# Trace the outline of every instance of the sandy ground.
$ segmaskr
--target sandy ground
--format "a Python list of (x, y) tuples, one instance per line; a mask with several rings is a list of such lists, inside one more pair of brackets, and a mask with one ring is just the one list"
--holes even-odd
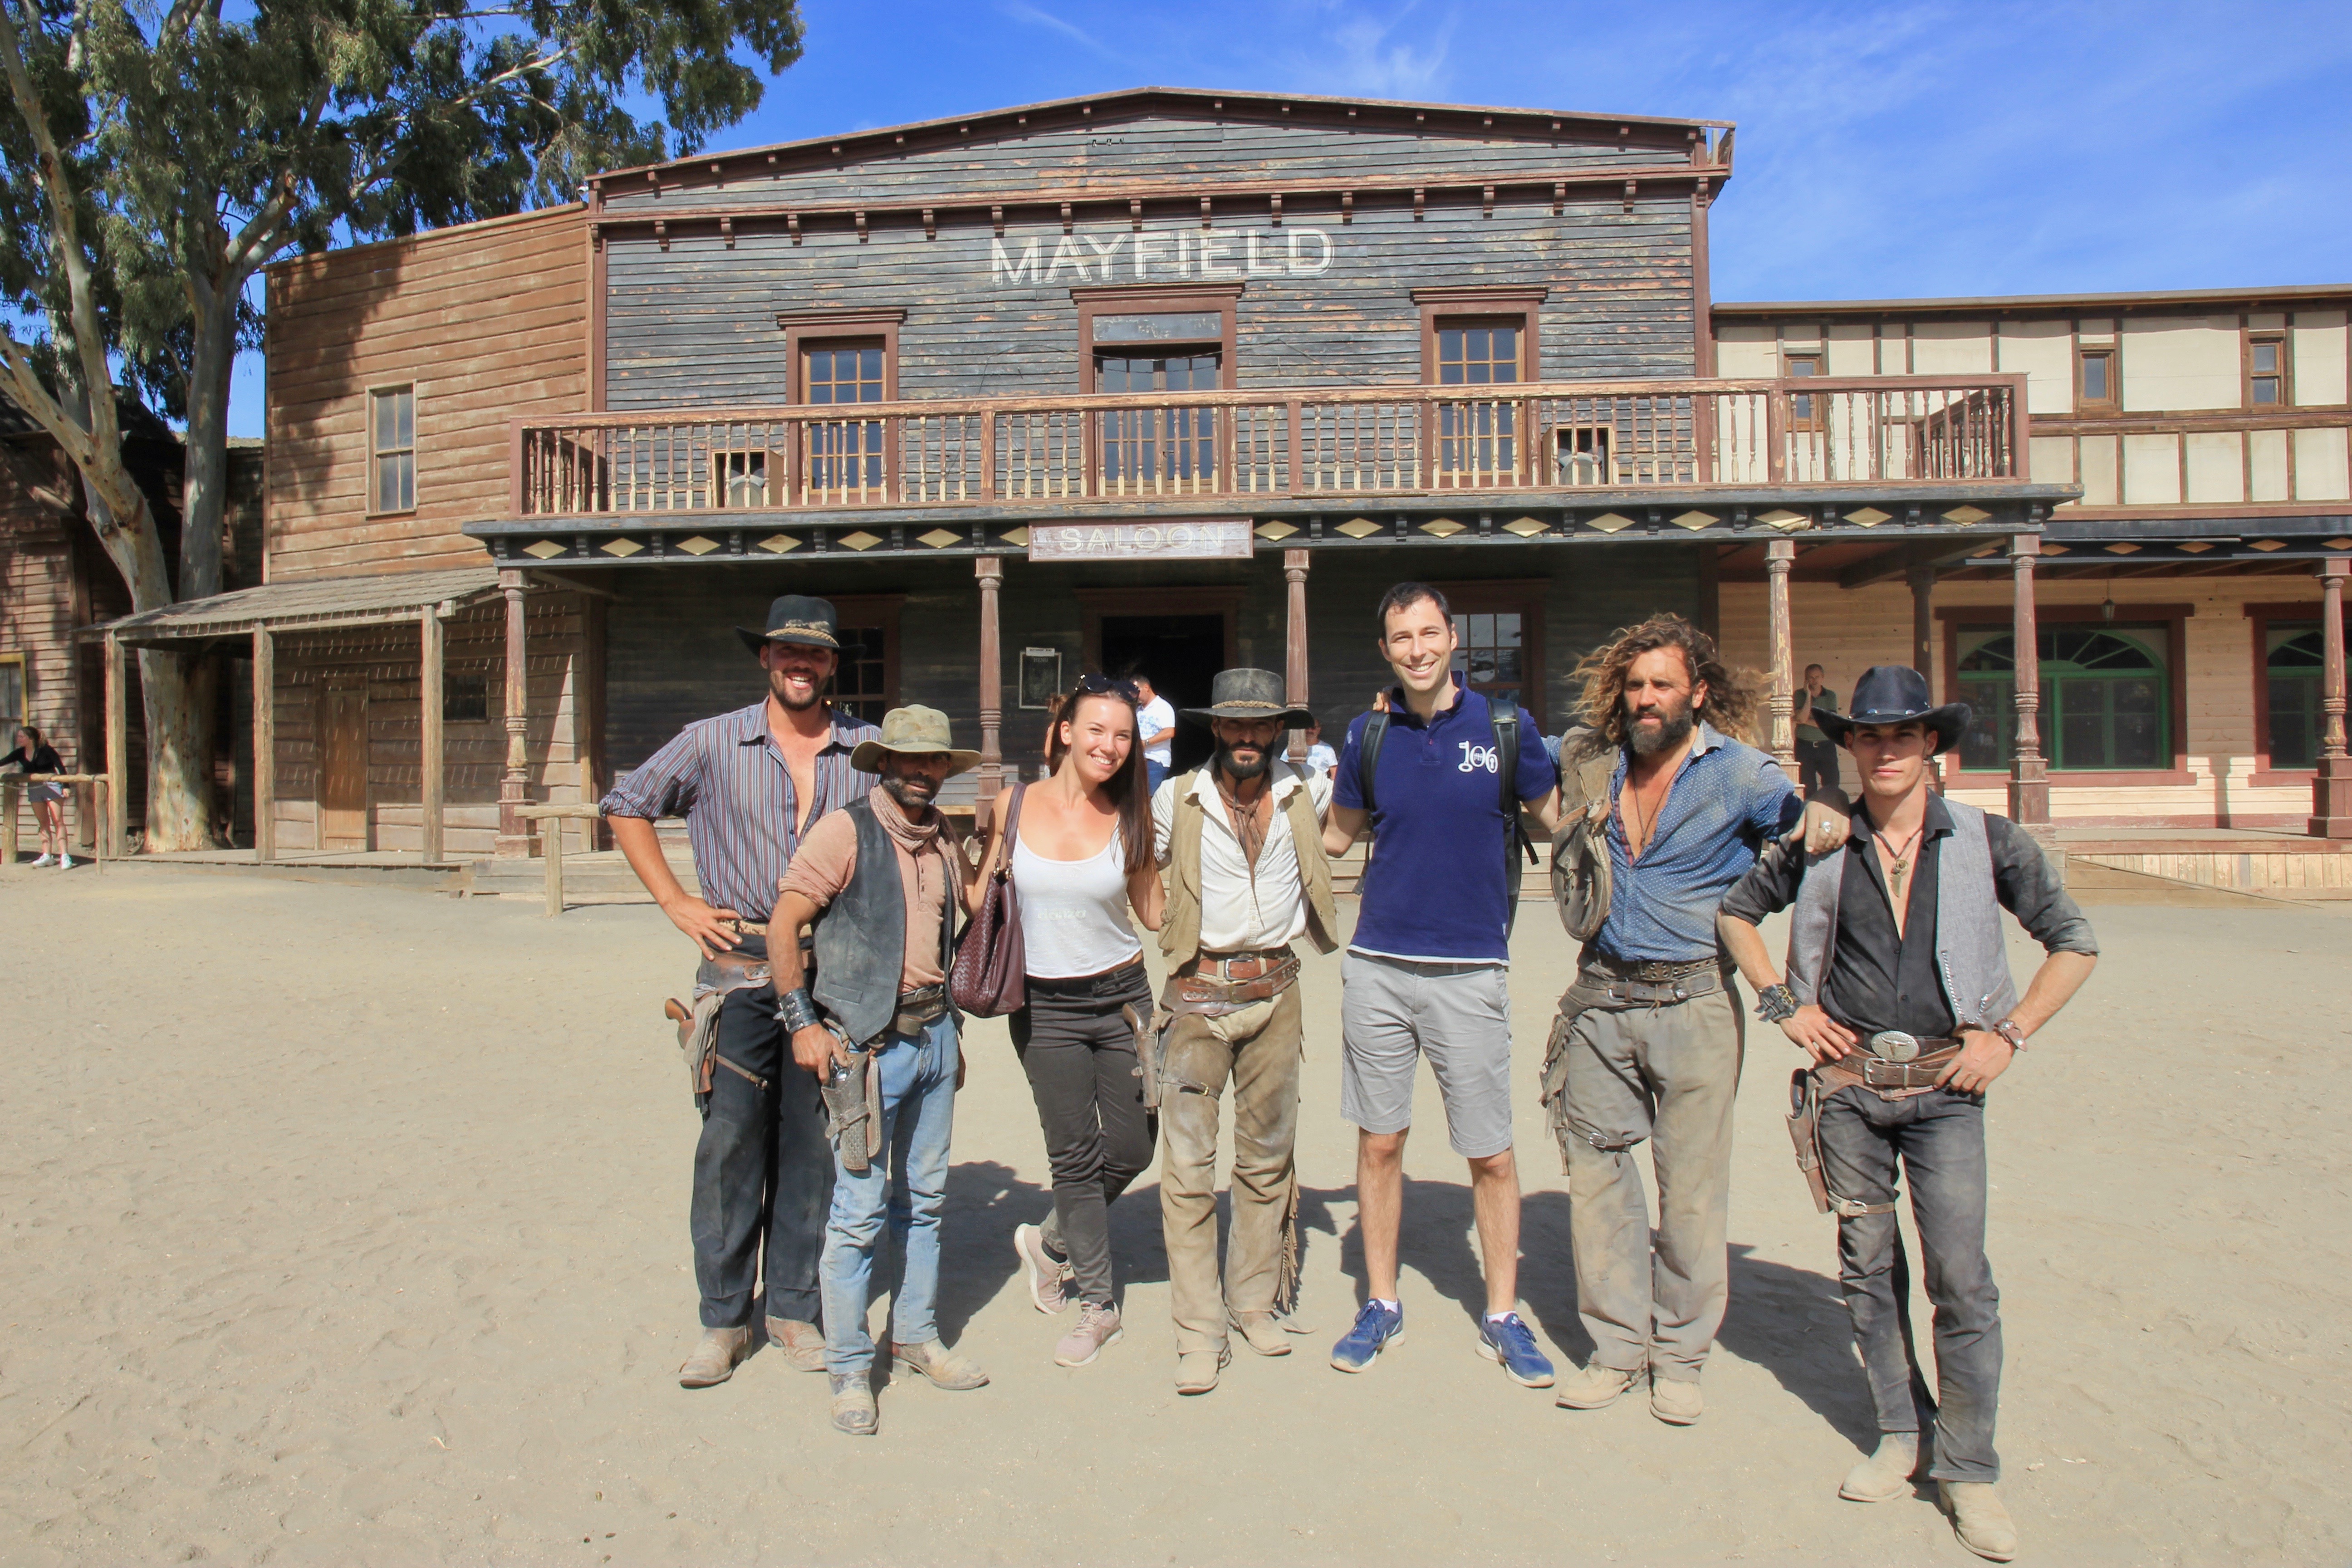
[[(1324, 1364), (1360, 1291), (1349, 1130), (1337, 1119), (1337, 961), (1311, 963), (1302, 1163), (1308, 1190), (1304, 1353), (1238, 1360), (1212, 1396), (1176, 1397), (1154, 1177), (1113, 1211), (1129, 1335), (1091, 1368), (1065, 1372), (1013, 1274), (1009, 1231), (1049, 1207), (1040, 1133), (1002, 1022), (974, 1026), (946, 1227), (945, 1329), (994, 1374), (980, 1393), (888, 1387), (877, 1441), (830, 1433), (824, 1381), (758, 1354), (724, 1387), (687, 1393), (673, 1375), (696, 1331), (685, 1217), (695, 1118), (657, 1000), (688, 982), (684, 943), (650, 908), (579, 910), (551, 923), (525, 903), (121, 868), (0, 877), (9, 1047), (0, 1055), (0, 1563), (1970, 1563), (1927, 1500), (1859, 1507), (1833, 1496), (1870, 1424), (1832, 1276), (1831, 1228), (1805, 1201), (1780, 1121), (1791, 1048), (1758, 1038), (1740, 1108), (1731, 1306), (1696, 1428), (1669, 1429), (1635, 1400), (1581, 1415), (1510, 1384), (1472, 1350), (1479, 1290), (1465, 1182), (1426, 1079), (1407, 1195), (1406, 1341), (1360, 1378)], [(2108, 958), (2088, 991), (1994, 1098), (1993, 1258), (2006, 1304), (2005, 1492), (2033, 1562), (2342, 1563), (2351, 1552), (2347, 1140), (2307, 1063), (2351, 1046), (2342, 1000), (2352, 921), (2315, 911), (2095, 908)], [(1531, 1093), (1540, 1045), (1570, 953), (1543, 908), (1528, 907), (1516, 970), (1528, 1312), (1563, 1363), (1587, 1350), (1572, 1308), (1564, 1181)]]

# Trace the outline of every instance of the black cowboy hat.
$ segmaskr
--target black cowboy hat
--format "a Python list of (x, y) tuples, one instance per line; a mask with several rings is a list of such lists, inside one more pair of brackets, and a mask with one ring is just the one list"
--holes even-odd
[(1886, 726), (1919, 721), (1936, 735), (1935, 755), (1956, 747), (1971, 721), (1972, 709), (1962, 701), (1935, 706), (1925, 677), (1913, 668), (1889, 665), (1870, 668), (1856, 681), (1847, 714), (1815, 707), (1811, 720), (1832, 742), (1843, 743), (1855, 725)]
[(825, 599), (806, 595), (788, 595), (775, 598), (769, 608), (766, 629), (760, 633), (739, 626), (735, 629), (749, 649), (756, 654), (768, 643), (794, 644), (838, 650), (837, 618), (834, 605)]
[(1284, 678), (1266, 670), (1244, 668), (1222, 671), (1213, 679), (1211, 707), (1181, 710), (1181, 716), (1204, 723), (1216, 720), (1276, 720), (1286, 728), (1304, 728), (1314, 722), (1310, 710), (1286, 701)]

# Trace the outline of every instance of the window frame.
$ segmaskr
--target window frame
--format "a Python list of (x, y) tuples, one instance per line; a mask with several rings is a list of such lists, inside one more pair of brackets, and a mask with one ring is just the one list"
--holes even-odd
[[(1082, 395), (1095, 395), (1101, 391), (1096, 361), (1098, 346), (1120, 351), (1132, 345), (1097, 345), (1095, 338), (1097, 318), (1159, 314), (1215, 314), (1219, 317), (1217, 391), (1237, 390), (1237, 306), (1246, 286), (1241, 283), (1100, 285), (1069, 289), (1077, 313), (1077, 387)], [(1197, 349), (1210, 346), (1211, 339), (1171, 342)]]
[(17, 673), (17, 687), (22, 710), (11, 720), (6, 714), (0, 714), (0, 755), (14, 748), (14, 742), (8, 726), (32, 722), (31, 660), (26, 651), (0, 652), (0, 668), (14, 668)]
[(1533, 720), (1532, 730), (1523, 727), (1521, 745), (1540, 744), (1547, 729), (1548, 668), (1544, 661), (1544, 620), (1551, 585), (1549, 576), (1508, 580), (1431, 581), (1431, 585), (1444, 595), (1454, 616), (1509, 612), (1520, 614), (1522, 669), (1518, 707)]
[[(378, 518), (414, 516), (417, 510), (421, 477), (418, 470), (419, 435), (417, 412), (422, 401), (421, 384), (414, 381), (372, 384), (366, 388), (364, 411), (367, 458), (366, 517)], [(404, 448), (380, 448), (375, 445), (378, 399), (404, 393), (409, 400), (409, 445)], [(378, 505), (382, 484), (380, 461), (384, 456), (404, 454), (409, 458), (409, 494), (407, 506), (384, 508)]]
[[(2074, 348), (2074, 405), (2076, 414), (2110, 414), (2118, 412), (2120, 406), (2119, 342), (2085, 346), (2077, 342)], [(2085, 362), (2094, 356), (2106, 361), (2108, 396), (2104, 399), (2090, 398), (2084, 391), (2084, 365)]]
[[(2307, 785), (2316, 774), (2316, 767), (2280, 768), (2273, 764), (2270, 749), (2270, 721), (2267, 665), (2269, 635), (2283, 623), (2308, 623), (2317, 626), (2324, 619), (2324, 599), (2305, 601), (2249, 602), (2242, 607), (2249, 625), (2251, 641), (2255, 771), (2250, 782), (2251, 787), (2282, 787)], [(2352, 609), (2347, 610), (2347, 627), (2352, 627)], [(2319, 718), (2324, 727), (2324, 706)]]
[[(879, 629), (883, 634), (883, 689), (878, 697), (853, 699), (877, 701), (885, 711), (900, 704), (901, 685), (901, 623), (906, 593), (881, 593), (875, 594), (827, 595), (835, 611), (837, 626), (843, 631)], [(825, 688), (825, 700), (836, 701), (837, 668), (835, 677), (829, 677)]]
[[(2291, 349), (2291, 334), (2284, 328), (2245, 329), (2242, 333), (2242, 405), (2250, 412), (2289, 412), (2294, 406)], [(2274, 403), (2256, 403), (2253, 393), (2258, 374), (2278, 382), (2278, 395)], [(2277, 351), (2276, 368), (2273, 373), (2258, 373), (2253, 363), (2257, 345), (2274, 346)]]
[[(1782, 347), (1780, 353), (1780, 379), (1790, 382), (1823, 377), (1827, 373), (1826, 345), (1821, 350), (1801, 350), (1792, 353)], [(1791, 391), (1788, 408), (1789, 428), (1791, 432), (1813, 433), (1823, 429), (1826, 425), (1821, 414), (1811, 403), (1811, 395)], [(1801, 374), (1794, 368), (1801, 361), (1812, 368)], [(1800, 412), (1801, 399), (1804, 412)]]
[[(786, 339), (786, 403), (795, 407), (809, 406), (805, 356), (812, 348), (833, 344), (866, 343), (878, 338), (882, 348), (882, 403), (898, 401), (899, 330), (907, 313), (901, 307), (866, 310), (825, 310), (779, 313), (776, 320)], [(767, 504), (800, 505), (807, 458), (805, 426), (798, 426), (782, 458), (782, 472), (775, 472), (774, 453), (762, 454), (767, 469), (763, 486)], [(886, 504), (895, 477), (895, 453), (885, 431), (878, 494), (868, 504)], [(856, 502), (829, 500), (809, 504), (853, 505)], [(714, 467), (714, 485), (727, 482)], [(712, 452), (714, 466), (723, 454)]]
[(1520, 384), (1541, 381), (1540, 308), (1550, 291), (1543, 286), (1416, 287), (1410, 294), (1420, 311), (1422, 384), (1427, 386), (1438, 386), (1437, 335), (1441, 320), (1518, 319)]
[[(2168, 730), (2172, 760), (2169, 768), (2108, 770), (2061, 770), (2055, 762), (2045, 679), (2044, 703), (2040, 714), (2043, 752), (2051, 782), (2071, 787), (2167, 786), (2196, 783), (2189, 766), (2188, 742), (2186, 621), (2196, 612), (2192, 605), (2176, 603), (2117, 604), (2116, 622), (2136, 627), (2162, 626), (2166, 665)], [(1983, 630), (2014, 631), (2014, 618), (1993, 606), (1940, 606), (1935, 611), (1942, 631), (1942, 689), (1955, 700), (1965, 700), (1958, 665), (1958, 642), (1966, 633)], [(2098, 604), (2036, 606), (2037, 630), (2061, 625), (2105, 624), (2106, 618)], [(2011, 767), (2006, 760), (1990, 768), (1966, 766), (1957, 747), (1945, 756), (1948, 778), (1979, 788), (2009, 776)]]

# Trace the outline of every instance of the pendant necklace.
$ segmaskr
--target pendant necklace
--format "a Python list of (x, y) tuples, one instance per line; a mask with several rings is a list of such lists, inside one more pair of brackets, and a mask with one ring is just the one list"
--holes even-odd
[(1924, 829), (1924, 823), (1921, 828), (1914, 830), (1899, 851), (1888, 843), (1884, 833), (1874, 826), (1872, 835), (1888, 861), (1887, 875), (1891, 902), (1900, 906), (1904, 898), (1904, 881), (1911, 864), (1907, 857), (1912, 848), (1916, 845)]

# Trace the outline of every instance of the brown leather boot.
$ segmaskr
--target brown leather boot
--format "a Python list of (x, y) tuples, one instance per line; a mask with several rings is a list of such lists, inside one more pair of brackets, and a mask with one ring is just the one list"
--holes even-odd
[(699, 1342), (679, 1370), (680, 1385), (689, 1389), (712, 1386), (730, 1379), (734, 1369), (750, 1353), (751, 1336), (749, 1326), (706, 1329)]
[(915, 1343), (892, 1342), (891, 1350), (896, 1367), (919, 1374), (939, 1388), (954, 1391), (968, 1391), (987, 1385), (989, 1377), (977, 1363), (946, 1347), (939, 1339)]
[(2019, 1550), (2018, 1531), (1990, 1483), (1938, 1482), (1941, 1503), (1951, 1519), (1957, 1539), (1965, 1548), (1988, 1560), (2005, 1563), (2013, 1560)]
[(793, 1370), (810, 1373), (824, 1372), (825, 1342), (823, 1332), (814, 1323), (770, 1316), (764, 1320), (768, 1341)]

